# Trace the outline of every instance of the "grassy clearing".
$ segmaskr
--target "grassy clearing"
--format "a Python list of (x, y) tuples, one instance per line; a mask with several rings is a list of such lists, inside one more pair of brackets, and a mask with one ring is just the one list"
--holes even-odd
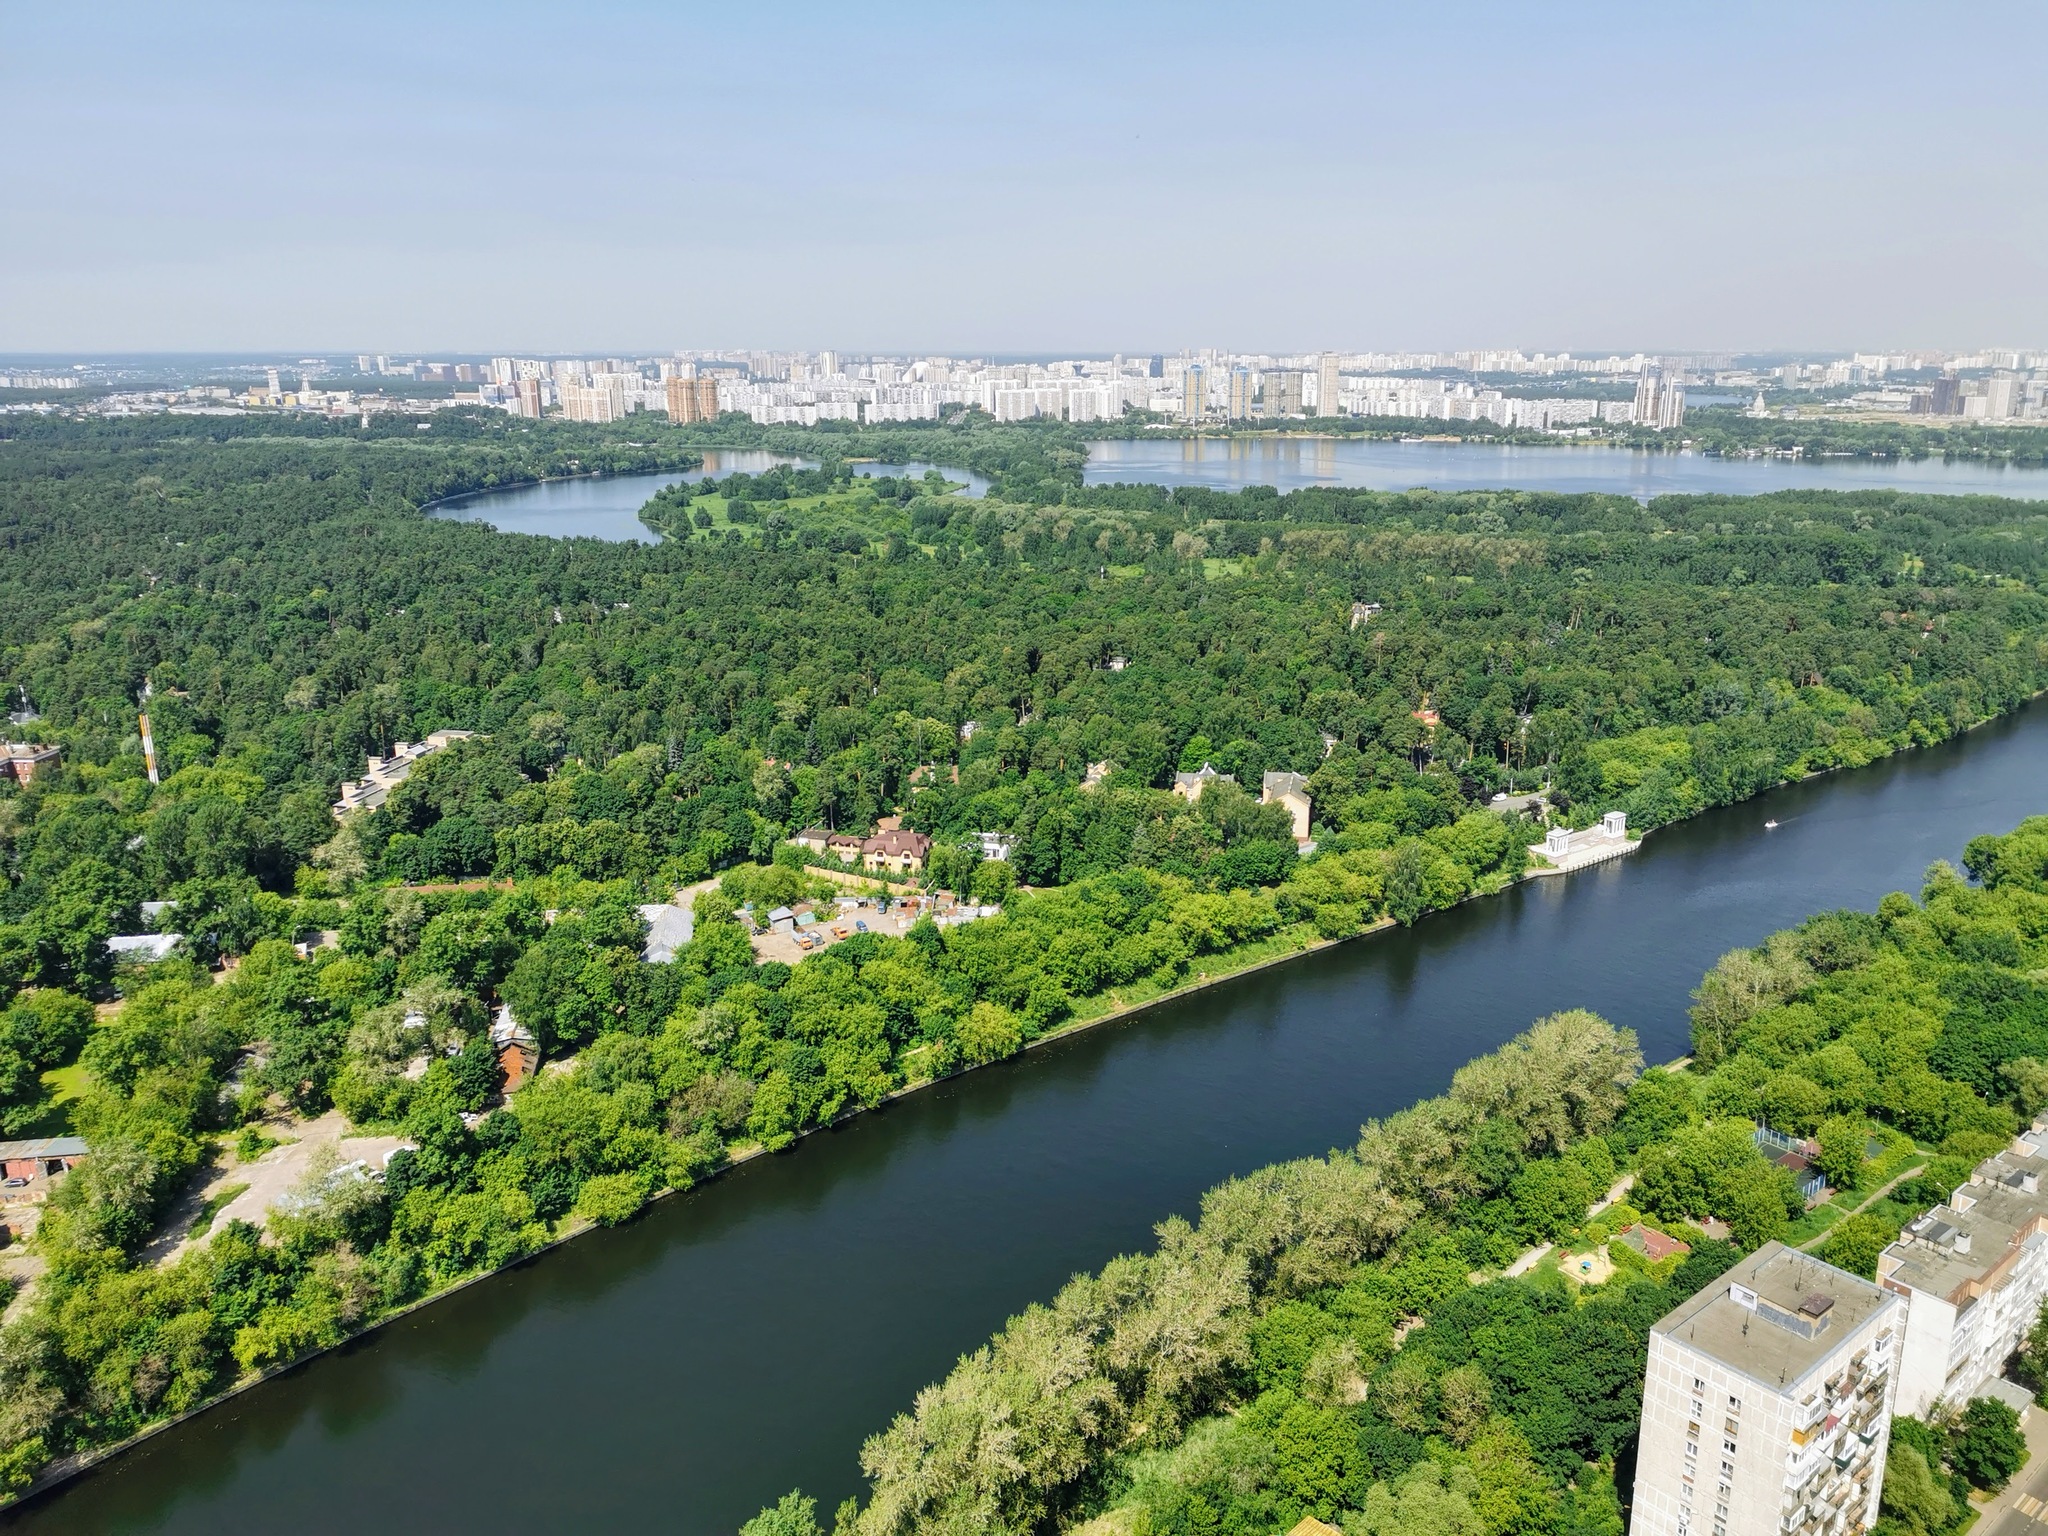
[(188, 1229), (188, 1236), (195, 1240), (204, 1238), (222, 1210), (235, 1199), (248, 1190), (250, 1185), (246, 1182), (227, 1185), (216, 1191), (205, 1203), (194, 1217)]
[(26, 1138), (62, 1136), (73, 1133), (72, 1107), (85, 1091), (89, 1078), (84, 1066), (75, 1063), (69, 1066), (48, 1070), (41, 1075), (41, 1082), (53, 1093), (53, 1101), (43, 1115), (21, 1134)]

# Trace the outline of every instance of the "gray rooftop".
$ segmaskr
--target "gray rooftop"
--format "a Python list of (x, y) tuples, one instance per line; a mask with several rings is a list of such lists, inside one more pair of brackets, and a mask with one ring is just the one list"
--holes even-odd
[(2008, 1150), (1983, 1160), (1946, 1203), (1913, 1220), (1881, 1257), (1878, 1272), (1885, 1279), (1962, 1304), (1972, 1299), (1962, 1292), (2027, 1244), (2048, 1239), (2048, 1195), (2042, 1191), (2040, 1174), (2048, 1170), (2048, 1158), (2040, 1154), (2048, 1133), (2038, 1129), (2023, 1133)]
[[(1773, 1390), (1793, 1387), (1881, 1310), (1903, 1306), (1902, 1299), (1831, 1265), (1773, 1242), (1758, 1250), (1659, 1321), (1651, 1331), (1671, 1337)], [(1746, 1291), (1754, 1304), (1735, 1299)]]
[(638, 912), (650, 924), (642, 958), (649, 963), (666, 963), (673, 960), (677, 951), (692, 941), (694, 928), (694, 917), (692, 908), (671, 903), (642, 905)]
[(89, 1150), (83, 1139), (75, 1136), (58, 1136), (0, 1142), (0, 1159), (43, 1157), (85, 1156)]

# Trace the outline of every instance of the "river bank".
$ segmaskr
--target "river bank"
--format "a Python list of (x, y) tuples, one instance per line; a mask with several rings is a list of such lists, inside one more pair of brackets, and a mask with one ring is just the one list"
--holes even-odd
[[(835, 1490), (847, 1480), (849, 1446), (1018, 1304), (1145, 1235), (1159, 1215), (1232, 1170), (1348, 1140), (1361, 1118), (1401, 1107), (1494, 1039), (1551, 1007), (1585, 1005), (1642, 1029), (1652, 1060), (1681, 1050), (1684, 991), (1718, 953), (1820, 904), (1869, 904), (1978, 831), (2038, 807), (2048, 716), (2007, 717), (1937, 746), (1771, 791), (1784, 831), (1762, 838), (1752, 808), (1716, 810), (1663, 830), (1638, 857), (1582, 881), (1518, 881), (1496, 903), (1469, 902), (1366, 946), (1315, 940), (1280, 955), (1211, 957), (1174, 993), (1123, 998), (1037, 1042), (1031, 1071), (961, 1073), (903, 1088), (890, 1116), (858, 1115), (825, 1128), (844, 1139), (829, 1158), (769, 1159), (744, 1151), (716, 1178), (591, 1245), (582, 1226), (506, 1270), (471, 1277), (386, 1318), (325, 1356), (309, 1356), (211, 1400), (203, 1434), (164, 1437), (173, 1420), (71, 1467), (72, 1492), (37, 1501), (14, 1517), (38, 1529), (203, 1529), (164, 1511), (222, 1508), (273, 1484), (252, 1472), (288, 1459), (291, 1480), (326, 1481), (325, 1443), (347, 1441), (332, 1470), (358, 1464), (368, 1434), (386, 1460), (439, 1480), (455, 1475), (466, 1507), (496, 1508), (489, 1486), (449, 1471), (471, 1392), (516, 1402), (555, 1400), (590, 1373), (585, 1415), (629, 1399), (662, 1430), (674, 1472), (613, 1413), (564, 1431), (579, 1455), (617, 1464), (605, 1507), (625, 1520), (685, 1479), (705, 1530), (730, 1529), (777, 1486)], [(401, 1397), (380, 1385), (373, 1416), (305, 1412), (338, 1392), (349, 1402), (396, 1373), (413, 1383)], [(845, 1387), (793, 1410), (787, 1391), (822, 1369)], [(896, 1152), (942, 1132), (959, 1156), (900, 1164)], [(702, 1323), (676, 1310), (677, 1291), (722, 1299)], [(336, 1531), (356, 1504), (345, 1481), (329, 1488)], [(269, 1385), (260, 1413), (233, 1410), (252, 1385)], [(443, 1302), (432, 1325), (391, 1326)], [(850, 1333), (840, 1319), (849, 1307), (868, 1322)], [(419, 1376), (406, 1363), (423, 1352), (436, 1364)], [(126, 1472), (102, 1465), (133, 1450)], [(809, 1297), (810, 1275), (832, 1295)]]
[[(542, 1246), (504, 1266), (468, 1275), (372, 1321), (346, 1339), (246, 1377), (179, 1414), (157, 1422), (118, 1443), (50, 1463), (24, 1491), (0, 1503), (0, 1512), (26, 1505), (87, 1472), (183, 1424), (204, 1417), (257, 1388), (373, 1339), (378, 1333), (479, 1284), (535, 1264), (555, 1250), (602, 1227), (599, 1223), (572, 1214), (563, 1218), (563, 1229)], [(1076, 1017), (1024, 1045), (1018, 1055), (1065, 1041), (1080, 1033), (1122, 1020), (1215, 986), (1396, 926), (1392, 918), (1381, 918), (1353, 934), (1334, 939), (1295, 936), (1285, 941), (1279, 935), (1212, 955), (1192, 980), (1132, 1001), (1113, 1000), (1108, 1008)], [(850, 1111), (831, 1121), (796, 1132), (795, 1142), (839, 1129), (855, 1119), (961, 1077), (1017, 1058), (1006, 1057), (906, 1083), (869, 1108)], [(649, 1196), (648, 1206), (701, 1187), (770, 1154), (757, 1143), (734, 1147), (722, 1164), (688, 1189), (664, 1188)]]

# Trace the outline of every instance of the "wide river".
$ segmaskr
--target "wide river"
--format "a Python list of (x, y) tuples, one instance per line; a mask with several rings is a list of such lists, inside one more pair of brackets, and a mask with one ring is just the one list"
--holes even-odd
[[(471, 494), (432, 504), (429, 515), (448, 520), (488, 522), (502, 532), (568, 537), (591, 537), (616, 542), (660, 543), (660, 536), (639, 519), (639, 511), (657, 492), (673, 484), (727, 476), (740, 470), (755, 475), (777, 464), (798, 465), (813, 462), (759, 450), (706, 449), (704, 466), (694, 471), (560, 479)], [(855, 465), (857, 475), (920, 477), (937, 466), (924, 463), (864, 464)], [(966, 495), (977, 496), (987, 489), (988, 480), (969, 471), (950, 467), (941, 472), (954, 484), (966, 484)]]
[(18, 1532), (499, 1533), (610, 1530), (729, 1533), (763, 1503), (800, 1483), (829, 1509), (858, 1486), (859, 1443), (1019, 1308), (1117, 1253), (1140, 1247), (1167, 1212), (1194, 1214), (1201, 1191), (1229, 1175), (1352, 1141), (1360, 1122), (1444, 1089), (1454, 1069), (1549, 1011), (1584, 1005), (1638, 1031), (1653, 1062), (1685, 1052), (1687, 992), (1720, 954), (1831, 905), (1868, 907), (1977, 835), (2048, 809), (2048, 707), (2037, 707), (1956, 742), (1786, 788), (1652, 835), (1638, 854), (1570, 877), (1546, 879), (1219, 986), (941, 1085), (658, 1206), (632, 1227), (590, 1235), (448, 1300), (158, 1437), (1, 1523)]
[(1084, 473), (1087, 482), (1204, 485), (1227, 490), (1261, 482), (1289, 490), (1318, 485), (1394, 490), (1424, 487), (1446, 491), (1511, 488), (1555, 492), (1606, 492), (1645, 498), (1671, 493), (1751, 494), (1790, 489), (1887, 489), (2048, 499), (2048, 469), (2011, 467), (1979, 461), (1840, 459), (1731, 459), (1686, 452), (1665, 453), (1594, 446), (1572, 447), (1319, 438), (1243, 437), (1233, 438), (1112, 440), (1093, 443)]
[[(1559, 492), (1609, 492), (1645, 499), (1673, 492), (1747, 494), (1787, 489), (1890, 489), (2048, 499), (2048, 469), (2011, 467), (1975, 461), (1743, 460), (1609, 448), (1253, 437), (1229, 439), (1117, 440), (1092, 443), (1084, 477), (1091, 485), (1121, 482), (1234, 488), (1262, 482), (1287, 490), (1323, 485), (1395, 490), (1423, 486), (1445, 491), (1514, 488)], [(709, 450), (700, 471), (559, 480), (473, 494), (433, 505), (431, 516), (486, 522), (505, 532), (659, 542), (637, 513), (658, 490), (675, 483), (807, 462), (758, 450)], [(932, 464), (857, 465), (858, 474), (922, 476)], [(941, 473), (979, 497), (990, 482), (970, 471), (947, 467)]]

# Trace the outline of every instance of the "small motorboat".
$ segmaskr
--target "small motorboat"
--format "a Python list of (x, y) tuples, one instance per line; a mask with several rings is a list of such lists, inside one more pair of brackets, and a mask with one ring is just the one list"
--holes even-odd
[(1764, 825), (1766, 830), (1775, 830), (1779, 825), (1778, 821), (1774, 819), (1767, 819)]

